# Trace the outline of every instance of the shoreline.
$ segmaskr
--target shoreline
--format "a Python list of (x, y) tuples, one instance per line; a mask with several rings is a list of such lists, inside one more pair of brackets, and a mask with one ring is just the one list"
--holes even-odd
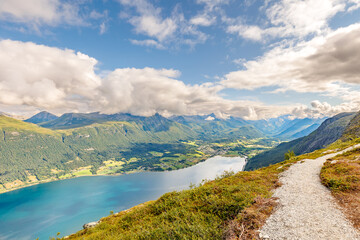
[[(239, 156), (241, 155), (236, 156), (216, 155), (208, 157), (204, 160), (199, 160), (196, 164), (182, 168), (174, 169), (175, 170), (156, 171), (152, 171), (136, 170), (123, 173), (105, 174), (97, 174), (76, 176), (62, 179), (48, 179), (32, 183), (21, 185), (18, 187), (10, 189), (5, 189), (5, 191), (0, 191), (0, 195), (6, 193), (12, 192), (17, 190), (24, 189), (28, 187), (30, 187), (46, 183), (48, 183), (60, 181), (74, 179), (82, 177), (93, 177), (102, 176), (115, 177), (123, 175), (130, 174), (145, 172), (169, 172), (188, 168), (196, 165), (202, 162), (204, 162), (211, 158), (219, 156), (222, 157), (229, 157), (227, 158), (239, 157), (244, 158), (246, 163), (248, 157), (246, 156)], [(244, 165), (241, 171), (243, 171), (245, 166), (246, 165)]]

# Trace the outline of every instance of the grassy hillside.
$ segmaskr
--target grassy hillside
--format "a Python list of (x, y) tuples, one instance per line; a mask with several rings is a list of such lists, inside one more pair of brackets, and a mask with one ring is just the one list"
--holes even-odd
[(360, 112), (358, 112), (354, 118), (350, 121), (342, 137), (343, 140), (345, 141), (351, 139), (357, 138), (360, 137)]
[(20, 185), (24, 183), (48, 178), (52, 168), (55, 168), (65, 162), (76, 159), (70, 148), (61, 142), (61, 134), (48, 129), (41, 128), (34, 124), (27, 123), (4, 116), (0, 116), (0, 185), (18, 180), (17, 185)]
[(206, 182), (197, 187), (182, 191), (165, 194), (157, 200), (145, 203), (128, 210), (117, 213), (101, 219), (100, 224), (93, 228), (82, 230), (72, 235), (67, 239), (91, 240), (134, 239), (258, 239), (257, 231), (265, 222), (266, 218), (270, 215), (275, 204), (272, 194), (272, 190), (279, 186), (278, 180), (279, 174), (287, 169), (292, 164), (306, 158), (314, 159), (337, 149), (344, 149), (360, 141), (360, 140), (349, 142), (336, 142), (327, 148), (303, 155), (263, 168), (251, 172), (227, 173), (213, 181)]
[(295, 154), (298, 155), (314, 151), (315, 150), (320, 149), (334, 142), (340, 138), (343, 134), (351, 120), (355, 117), (356, 113), (342, 113), (326, 120), (321, 124), (319, 128), (307, 136), (288, 142), (283, 143), (271, 150), (261, 153), (254, 157), (250, 159), (246, 165), (245, 169), (250, 170), (255, 169), (273, 164), (280, 162), (284, 160), (284, 154), (288, 151), (294, 151)]
[(8, 130), (8, 131), (15, 130), (32, 132), (40, 134), (52, 135), (53, 136), (60, 135), (55, 132), (49, 129), (43, 128), (35, 124), (27, 123), (23, 122), (23, 121), (12, 118), (2, 115), (0, 115), (0, 127), (3, 131)]
[[(111, 122), (97, 123), (83, 127), (64, 130), (53, 130), (0, 115), (0, 189), (10, 189), (45, 180), (54, 180), (60, 178), (75, 176), (86, 167), (88, 174), (95, 174), (101, 168), (104, 172), (111, 173), (139, 170), (163, 170), (189, 166), (203, 159), (209, 155), (195, 151), (197, 147), (182, 142), (186, 140), (195, 138), (194, 134), (188, 127), (172, 122), (157, 121), (150, 118), (146, 125), (139, 122)], [(114, 161), (119, 163), (106, 166), (106, 161)], [(132, 151), (137, 145), (143, 146), (136, 151)], [(156, 148), (164, 152), (155, 154)], [(104, 169), (112, 170), (106, 172)]]
[(360, 197), (359, 193), (360, 189), (360, 149), (355, 149), (355, 150), (348, 152), (328, 160), (327, 161), (322, 168), (320, 176), (323, 184), (328, 187), (346, 215), (356, 228), (360, 230), (360, 207), (359, 209)]
[(278, 174), (284, 170), (283, 163), (266, 169), (262, 169), (254, 172), (226, 173), (215, 181), (207, 182), (198, 187), (184, 191), (167, 193), (155, 201), (149, 202), (126, 211), (103, 218), (97, 227), (81, 231), (69, 237), (69, 239), (147, 239), (224, 239), (240, 233), (245, 230), (240, 227), (245, 225), (247, 229), (244, 235), (250, 239), (254, 237), (255, 231), (264, 221), (267, 215), (272, 211), (273, 203), (270, 199), (272, 189), (278, 185), (277, 178)]

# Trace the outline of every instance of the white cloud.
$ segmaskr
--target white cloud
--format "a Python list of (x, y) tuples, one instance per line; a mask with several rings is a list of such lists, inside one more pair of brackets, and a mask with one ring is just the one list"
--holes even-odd
[[(119, 17), (127, 19), (134, 27), (134, 31), (138, 34), (142, 34), (151, 38), (152, 42), (147, 40), (143, 41), (140, 40), (132, 41), (132, 43), (139, 45), (160, 47), (158, 46), (189, 45), (192, 47), (197, 44), (206, 41), (207, 37), (206, 35), (198, 30), (186, 19), (178, 6), (176, 6), (168, 17), (162, 17), (162, 9), (156, 7), (146, 0), (136, 0), (132, 1), (128, 0), (118, 0), (123, 6), (136, 9), (136, 14), (130, 14), (130, 10), (126, 12), (122, 12)], [(154, 44), (155, 40), (159, 44)]]
[(217, 15), (221, 10), (220, 6), (226, 4), (230, 3), (229, 2), (228, 0), (197, 0), (196, 3), (199, 4), (205, 5), (203, 9), (195, 16), (190, 19), (190, 23), (194, 25), (202, 26), (207, 27), (215, 24), (217, 19)]
[(269, 38), (282, 37), (292, 37), (303, 38), (311, 34), (320, 35), (329, 31), (328, 23), (330, 19), (338, 13), (344, 11), (349, 11), (357, 9), (360, 5), (357, 0), (304, 0), (295, 0), (291, 1), (287, 0), (282, 0), (278, 2), (268, 2), (264, 4), (268, 7), (261, 9), (265, 9), (266, 23), (261, 26), (248, 24), (244, 23), (242, 19), (240, 23), (236, 23), (234, 19), (226, 21), (231, 22), (227, 28), (227, 32), (231, 33), (235, 33), (244, 38), (256, 41), (263, 41)]
[(196, 0), (197, 4), (205, 4), (206, 6), (209, 10), (213, 10), (216, 7), (223, 4), (228, 4), (229, 2), (229, 0)]
[(222, 83), (226, 86), (231, 88), (246, 89), (254, 89), (266, 86), (276, 86), (279, 91), (293, 90), (299, 92), (325, 92), (337, 95), (339, 92), (343, 96), (344, 84), (360, 84), (360, 69), (358, 63), (360, 55), (360, 24), (356, 24), (345, 28), (339, 29), (331, 33), (324, 37), (316, 37), (308, 42), (300, 42), (296, 46), (286, 47), (279, 46), (274, 48), (268, 52), (262, 57), (252, 61), (248, 61), (243, 64), (245, 70), (231, 72), (226, 75)]
[(103, 21), (100, 25), (100, 31), (99, 32), (101, 35), (105, 33), (107, 28), (106, 25), (105, 21), (104, 23)]
[(360, 8), (360, 0), (349, 0), (350, 3), (347, 11), (352, 12), (350, 11), (354, 11)]
[(66, 49), (61, 49), (39, 45), (29, 42), (22, 42), (3, 39), (0, 43), (0, 69), (4, 69), (0, 73), (0, 107), (4, 110), (16, 113), (15, 108), (25, 112), (30, 112), (45, 109), (57, 113), (80, 111), (80, 112), (97, 111), (108, 113), (127, 112), (138, 115), (149, 116), (157, 112), (166, 116), (173, 115), (214, 114), (218, 117), (226, 119), (229, 115), (252, 119), (276, 117), (283, 114), (291, 114), (302, 117), (307, 116), (319, 116), (325, 114), (330, 114), (359, 105), (359, 103), (354, 103), (331, 107), (325, 103), (314, 102), (312, 108), (301, 105), (282, 106), (268, 105), (255, 101), (231, 100), (222, 98), (220, 92), (224, 87), (218, 84), (206, 83), (199, 85), (188, 85), (178, 79), (181, 72), (171, 69), (161, 69), (145, 68), (141, 69), (131, 68), (117, 69), (106, 74), (98, 75), (95, 72), (97, 60), (81, 53)]
[(135, 28), (135, 32), (143, 34), (152, 37), (156, 38), (160, 42), (172, 36), (178, 27), (174, 19), (170, 18), (162, 18), (161, 13), (161, 8), (156, 8), (150, 3), (146, 0), (137, 0), (133, 1), (125, 0), (119, 0), (120, 3), (126, 6), (134, 7), (139, 15), (137, 16), (129, 16), (129, 21)]
[(329, 33), (325, 36), (318, 36), (307, 42), (303, 41), (291, 46), (280, 45), (274, 48), (255, 60), (241, 62), (244, 69), (226, 74), (221, 82), (228, 88), (255, 90), (264, 87), (273, 87), (276, 94), (289, 90), (302, 93), (307, 93), (312, 92), (335, 97), (342, 99), (344, 102), (336, 106), (332, 106), (325, 102), (314, 101), (311, 108), (304, 105), (300, 105), (294, 108), (291, 114), (302, 117), (307, 116), (330, 116), (340, 112), (349, 111), (357, 111), (360, 107), (360, 94), (353, 88), (360, 85), (360, 70), (358, 61), (360, 58), (360, 24), (354, 24), (345, 28), (341, 28)]
[(92, 97), (93, 89), (97, 88), (100, 83), (100, 79), (94, 72), (94, 68), (97, 62), (95, 59), (81, 53), (76, 53), (71, 50), (66, 50), (39, 45), (29, 42), (26, 43), (17, 41), (7, 40), (2, 40), (0, 43), (0, 69), (4, 69), (0, 72), (0, 103), (10, 105), (25, 105), (50, 109), (53, 108), (71, 107), (78, 108), (78, 104), (82, 104), (88, 99)]
[(37, 28), (41, 25), (49, 25), (54, 26), (63, 23), (71, 25), (81, 25), (85, 24), (78, 12), (78, 6), (70, 2), (62, 2), (59, 0), (34, 0), (30, 1), (16, 0), (0, 0), (0, 20), (11, 22), (24, 23), (33, 27)]
[(251, 26), (239, 24), (237, 25), (232, 25), (227, 28), (227, 32), (230, 33), (236, 33), (240, 36), (244, 38), (256, 41), (262, 41), (264, 37), (264, 30), (263, 30), (257, 26)]
[(155, 16), (149, 15), (142, 15), (144, 16), (134, 17), (130, 18), (130, 23), (135, 26), (135, 31), (138, 33), (142, 33), (146, 35), (151, 37), (155, 37), (160, 42), (173, 35), (175, 31), (177, 28), (175, 21), (169, 18), (163, 19), (161, 19)]
[(130, 42), (135, 45), (145, 46), (149, 46), (154, 47), (158, 49), (165, 49), (165, 47), (161, 44), (155, 40), (152, 39), (140, 40), (131, 39)]
[(194, 17), (190, 19), (190, 23), (196, 25), (205, 26), (209, 26), (215, 23), (216, 19), (216, 17), (212, 17), (202, 14), (204, 15), (199, 15)]
[(92, 10), (90, 13), (89, 17), (93, 19), (100, 19), (106, 17), (107, 17), (107, 12), (101, 13), (95, 10)]
[(311, 117), (316, 118), (320, 118), (328, 116), (333, 116), (340, 113), (345, 112), (355, 112), (359, 111), (360, 104), (359, 103), (349, 102), (344, 103), (334, 106), (333, 106), (326, 102), (320, 102), (319, 100), (315, 100), (311, 102), (311, 107), (308, 107), (304, 105), (299, 106), (293, 109), (294, 110), (290, 113), (300, 118)]

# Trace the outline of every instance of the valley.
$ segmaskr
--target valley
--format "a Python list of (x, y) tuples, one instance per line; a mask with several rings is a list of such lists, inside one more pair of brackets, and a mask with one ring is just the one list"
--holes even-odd
[(245, 156), (250, 157), (257, 154), (278, 144), (280, 140), (268, 137), (243, 120), (238, 119), (207, 121), (205, 116), (187, 117), (186, 121), (176, 121), (157, 115), (150, 117), (140, 117), (127, 114), (104, 115), (99, 113), (83, 114), (67, 114), (57, 117), (45, 111), (25, 121), (18, 120), (5, 116), (0, 116), (0, 143), (0, 192), (5, 192), (35, 184), (83, 176), (98, 175), (114, 175), (146, 171), (163, 171), (189, 167), (216, 155), (231, 156)]

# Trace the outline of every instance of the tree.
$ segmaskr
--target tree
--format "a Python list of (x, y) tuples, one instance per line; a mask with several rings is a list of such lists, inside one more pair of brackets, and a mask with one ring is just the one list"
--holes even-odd
[(295, 157), (295, 153), (292, 151), (288, 150), (287, 154), (286, 152), (284, 156), (286, 161), (287, 160), (288, 160), (292, 158), (293, 157)]

